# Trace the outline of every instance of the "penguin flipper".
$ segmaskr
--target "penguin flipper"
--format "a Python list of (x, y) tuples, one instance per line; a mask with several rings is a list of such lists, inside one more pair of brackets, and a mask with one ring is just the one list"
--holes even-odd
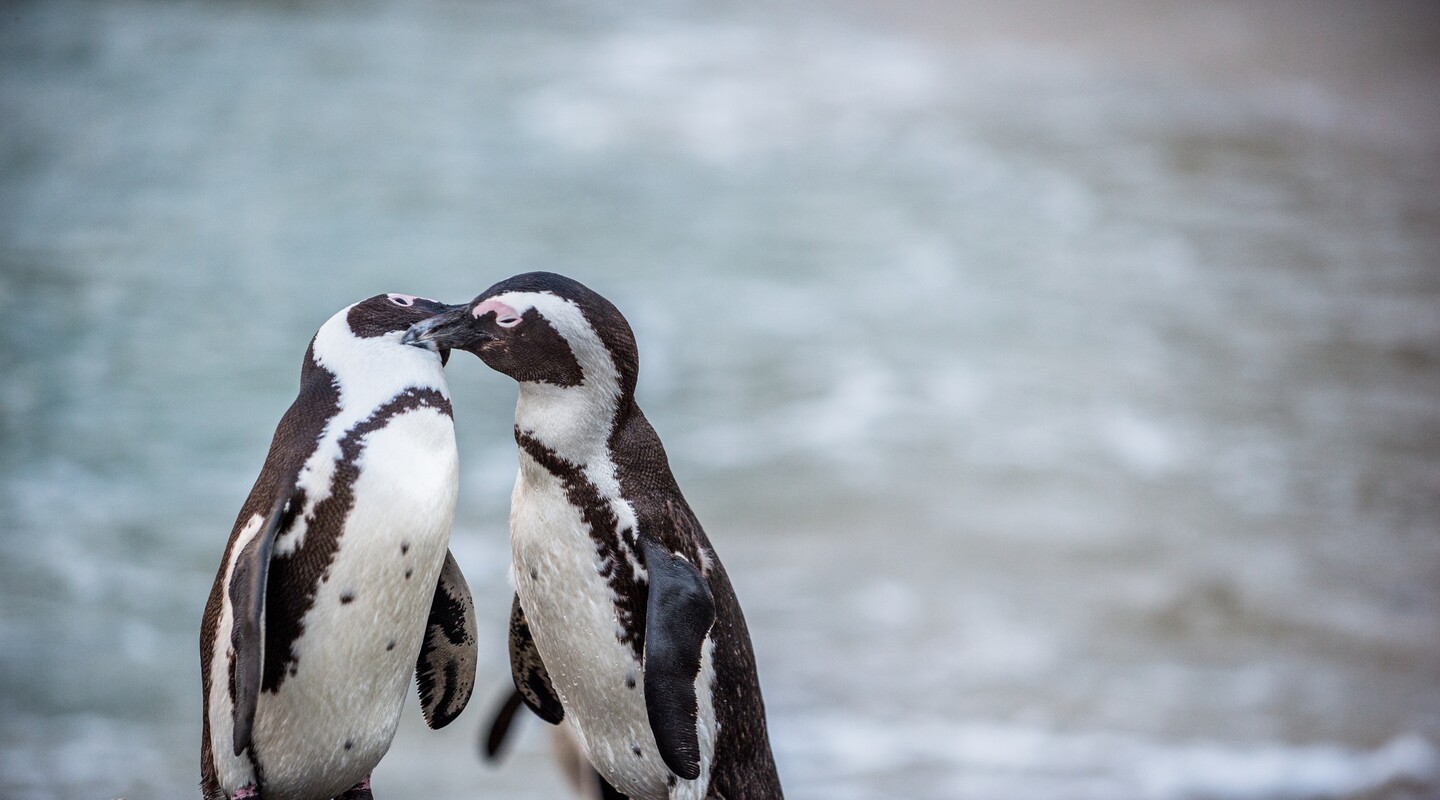
[(541, 719), (553, 725), (560, 723), (564, 716), (564, 710), (536, 646), (517, 594), (512, 605), (509, 642), (513, 681), (524, 702)]
[(643, 667), (645, 700), (649, 722), (663, 760), (677, 776), (692, 781), (700, 776), (700, 762), (697, 723), (698, 707), (695, 680), (700, 669), (704, 642), (715, 619), (715, 606), (708, 583), (697, 567), (648, 539), (641, 539), (649, 581)]
[(436, 587), (416, 668), (417, 687), (423, 715), (428, 726), (434, 729), (445, 727), (459, 715), (470, 699), (473, 689), (477, 658), (476, 619), (471, 595), (463, 575), (452, 554), (448, 550)]
[(265, 603), (269, 568), (275, 539), (286, 518), (290, 499), (288, 495), (279, 499), (272, 508), (261, 531), (247, 543), (236, 558), (228, 589), (232, 615), (231, 645), (233, 650), (234, 700), (232, 710), (232, 739), (234, 755), (239, 756), (250, 746), (254, 718), (263, 675), (265, 627)]

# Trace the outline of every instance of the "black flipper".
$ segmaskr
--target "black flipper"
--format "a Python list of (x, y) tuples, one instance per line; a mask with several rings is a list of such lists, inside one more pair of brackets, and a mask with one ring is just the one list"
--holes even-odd
[(276, 501), (262, 528), (244, 547), (236, 558), (228, 589), (232, 615), (231, 643), (234, 655), (233, 668), (234, 693), (232, 742), (235, 756), (241, 755), (250, 744), (255, 713), (263, 675), (265, 626), (265, 602), (267, 582), (274, 542), (287, 519), (293, 516), (289, 505), (290, 497), (286, 496)]
[(477, 658), (476, 620), (471, 595), (462, 573), (452, 554), (447, 550), (427, 621), (424, 639), (417, 661), (416, 675), (418, 692), (425, 721), (433, 729), (443, 728), (459, 715), (470, 699), (473, 689)]
[(523, 703), (523, 698), (518, 690), (513, 690), (506, 698), (504, 702), (494, 714), (488, 729), (484, 747), (484, 755), (487, 760), (496, 761), (506, 739), (516, 712)]
[(510, 652), (513, 681), (523, 700), (541, 719), (551, 724), (560, 724), (564, 715), (564, 710), (535, 644), (517, 594), (513, 603), (510, 625)]
[(644, 653), (644, 690), (649, 722), (663, 760), (676, 775), (687, 780), (697, 779), (700, 773), (697, 723), (698, 707), (695, 680), (700, 668), (704, 641), (715, 619), (715, 607), (708, 583), (697, 567), (648, 539), (642, 539), (649, 581)]

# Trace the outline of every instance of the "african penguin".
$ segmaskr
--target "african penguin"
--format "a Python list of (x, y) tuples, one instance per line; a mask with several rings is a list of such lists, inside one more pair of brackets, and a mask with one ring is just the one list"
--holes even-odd
[(639, 357), (628, 322), (608, 300), (573, 280), (551, 273), (526, 273), (494, 285), (469, 304), (412, 326), (405, 340), (467, 350), (520, 383), (514, 429), (520, 461), (510, 518), (515, 598), (511, 620), (512, 675), (527, 705), (548, 722), (570, 721), (590, 761), (619, 792), (638, 800), (781, 798), (750, 641), (741, 609), (718, 557), (672, 476), (663, 446), (634, 399)]
[(444, 369), (447, 349), (401, 343), (410, 324), (450, 308), (434, 301), (398, 294), (382, 294), (355, 304), (332, 316), (312, 338), (302, 367), (299, 394), (276, 428), (264, 466), (236, 521), (202, 619), (200, 656), (203, 688), (202, 789), (205, 800), (263, 797), (267, 800), (354, 800), (371, 797), (369, 775), (391, 745), (412, 673), (416, 675), (425, 721), (434, 729), (448, 724), (463, 709), (471, 693), (475, 667), (475, 622), (469, 589), (447, 548), (457, 493), (458, 461)]

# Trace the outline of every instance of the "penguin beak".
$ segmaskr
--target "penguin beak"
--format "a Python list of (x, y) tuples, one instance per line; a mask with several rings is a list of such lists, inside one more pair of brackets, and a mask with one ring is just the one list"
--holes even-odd
[(402, 343), (423, 348), (458, 349), (467, 349), (493, 337), (473, 327), (474, 319), (470, 312), (469, 303), (451, 307), (448, 311), (417, 322), (409, 328), (402, 339)]

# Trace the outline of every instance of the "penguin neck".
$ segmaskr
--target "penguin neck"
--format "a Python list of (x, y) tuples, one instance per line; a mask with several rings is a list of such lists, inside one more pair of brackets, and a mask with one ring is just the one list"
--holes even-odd
[(356, 337), (342, 312), (326, 322), (315, 335), (314, 350), (315, 362), (334, 374), (340, 393), (340, 406), (346, 409), (371, 410), (410, 387), (434, 388), (445, 393), (445, 373), (438, 355), (428, 350), (399, 343), (406, 331), (392, 331), (372, 337)]
[(611, 461), (610, 442), (616, 427), (626, 419), (634, 409), (633, 394), (622, 392), (614, 382), (586, 381), (574, 386), (561, 386), (540, 382), (521, 382), (515, 416), (515, 436), (531, 438), (566, 461), (579, 466)]
[[(516, 490), (521, 492), (523, 487), (565, 488), (577, 474), (600, 497), (608, 501), (617, 521), (616, 536), (620, 530), (637, 528), (639, 522), (634, 509), (624, 498), (618, 469), (611, 444), (616, 431), (638, 415), (631, 393), (598, 388), (593, 384), (564, 387), (551, 384), (522, 382), (516, 408), (515, 435), (519, 451), (520, 472)], [(594, 535), (604, 535), (604, 531), (596, 530)]]
[(404, 331), (389, 332), (375, 337), (359, 337), (352, 332), (346, 319), (346, 312), (341, 312), (330, 319), (317, 333), (312, 345), (312, 357), (316, 365), (330, 373), (338, 396), (339, 413), (326, 433), (336, 437), (388, 401), (410, 388), (426, 388), (435, 390), (448, 399), (448, 388), (438, 354), (420, 348), (399, 344)]

